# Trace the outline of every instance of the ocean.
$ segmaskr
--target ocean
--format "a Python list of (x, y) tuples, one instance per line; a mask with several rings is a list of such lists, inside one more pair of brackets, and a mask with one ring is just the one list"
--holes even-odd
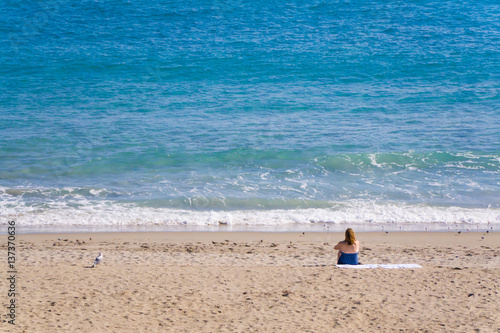
[(25, 1), (4, 0), (0, 4), (0, 224), (14, 219), (21, 231), (96, 230), (339, 230), (351, 225), (363, 230), (482, 230), (500, 228), (500, 4), (496, 1), (261, 1), (167, 1), (151, 0)]

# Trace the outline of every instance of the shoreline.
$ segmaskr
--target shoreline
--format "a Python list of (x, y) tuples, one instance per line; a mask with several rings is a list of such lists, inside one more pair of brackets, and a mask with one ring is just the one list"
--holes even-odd
[[(166, 231), (156, 232), (146, 231), (136, 232), (86, 232), (74, 233), (62, 232), (18, 234), (19, 239), (32, 242), (38, 242), (62, 238), (75, 241), (78, 239), (83, 240), (90, 238), (95, 241), (115, 241), (128, 240), (162, 242), (201, 242), (230, 240), (239, 241), (310, 241), (314, 242), (321, 241), (335, 242), (342, 240), (344, 236), (343, 232), (297, 232), (233, 231)], [(395, 232), (356, 232), (357, 238), (361, 241), (389, 243), (396, 245), (412, 244), (417, 245), (427, 244), (444, 245), (456, 245), (461, 244), (470, 245), (474, 242), (491, 245), (500, 244), (500, 233), (492, 232), (437, 232), (397, 231)]]
[[(127, 233), (134, 232), (227, 232), (292, 233), (296, 232), (333, 233), (344, 232), (349, 227), (358, 232), (368, 233), (373, 232), (432, 232), (445, 233), (494, 232), (500, 230), (500, 225), (492, 224), (439, 224), (435, 223), (423, 224), (379, 224), (375, 225), (359, 224), (340, 224), (326, 223), (304, 224), (294, 224), (271, 226), (273, 225), (228, 225), (224, 224), (218, 225), (126, 225), (118, 226), (112, 225), (108, 226), (96, 225), (73, 225), (69, 226), (65, 225), (47, 225), (27, 226), (16, 221), (16, 233), (21, 234), (56, 233), (106, 233), (123, 232)], [(0, 235), (5, 235), (7, 232), (7, 221), (0, 226)]]

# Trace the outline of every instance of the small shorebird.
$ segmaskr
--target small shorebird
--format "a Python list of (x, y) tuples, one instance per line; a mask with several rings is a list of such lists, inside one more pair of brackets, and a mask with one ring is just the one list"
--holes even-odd
[(97, 265), (101, 263), (103, 259), (102, 253), (99, 253), (99, 254), (94, 261), (93, 266), (90, 268), (93, 268)]

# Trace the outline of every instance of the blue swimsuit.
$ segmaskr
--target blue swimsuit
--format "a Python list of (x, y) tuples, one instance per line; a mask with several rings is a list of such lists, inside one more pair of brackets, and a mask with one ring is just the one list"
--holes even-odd
[(358, 264), (358, 253), (345, 253), (341, 252), (341, 255), (338, 260), (338, 264), (359, 265)]

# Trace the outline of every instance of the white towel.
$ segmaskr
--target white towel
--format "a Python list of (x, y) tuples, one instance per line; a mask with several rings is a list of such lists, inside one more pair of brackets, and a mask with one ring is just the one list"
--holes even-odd
[(363, 269), (367, 269), (380, 268), (389, 269), (410, 268), (421, 268), (423, 267), (417, 264), (373, 264), (355, 265), (351, 265), (337, 264), (336, 266), (340, 268), (346, 268)]
[(386, 269), (390, 269), (405, 268), (422, 268), (420, 265), (416, 264), (380, 264), (379, 266)]

